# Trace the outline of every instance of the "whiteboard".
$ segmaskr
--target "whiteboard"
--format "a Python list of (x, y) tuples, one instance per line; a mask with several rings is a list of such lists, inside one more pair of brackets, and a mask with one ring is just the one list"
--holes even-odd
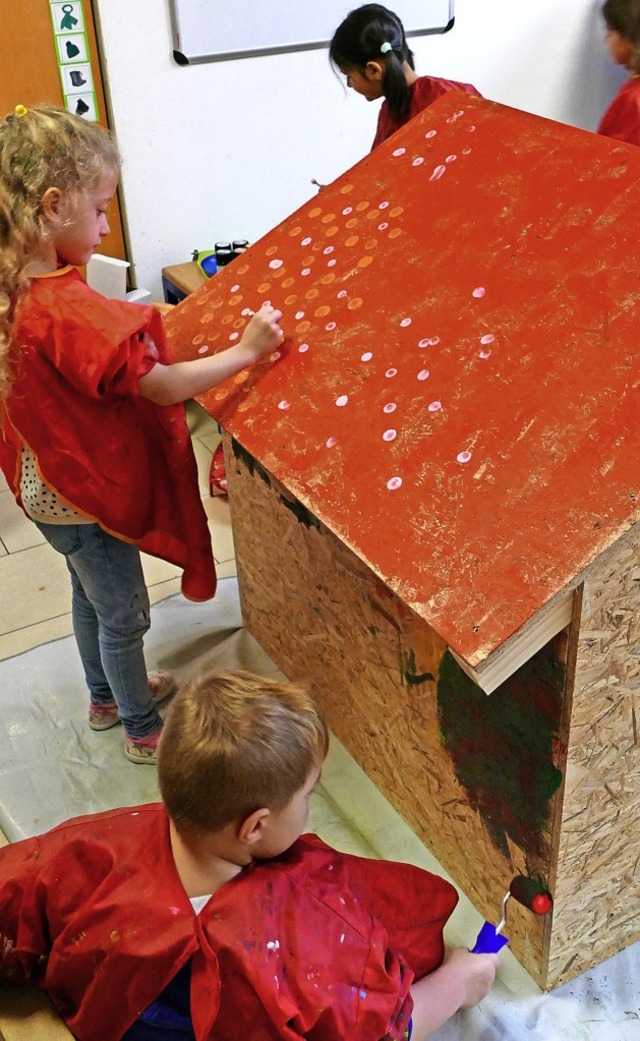
[[(184, 65), (327, 46), (336, 28), (351, 10), (359, 6), (357, 0), (266, 0), (169, 0), (173, 41), (173, 57), (178, 64)], [(408, 35), (443, 33), (452, 28), (454, 17), (454, 0), (393, 0), (392, 9), (401, 19)]]

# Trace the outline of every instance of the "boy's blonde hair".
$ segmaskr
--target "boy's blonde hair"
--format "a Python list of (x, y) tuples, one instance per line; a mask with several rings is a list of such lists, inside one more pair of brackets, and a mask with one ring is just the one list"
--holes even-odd
[(116, 145), (105, 129), (59, 108), (44, 106), (27, 109), (20, 106), (0, 123), (0, 401), (8, 395), (11, 382), (9, 357), (11, 328), (18, 298), (29, 282), (24, 270), (46, 240), (47, 231), (40, 208), (43, 195), (49, 187), (58, 187), (71, 202), (85, 193), (96, 189), (105, 175), (120, 172), (120, 159)]
[(201, 832), (214, 832), (231, 822), (243, 820), (256, 810), (264, 807), (277, 811), (283, 809), (306, 782), (314, 766), (325, 758), (328, 746), (328, 732), (325, 723), (307, 692), (294, 684), (262, 678), (245, 671), (209, 674), (182, 687), (169, 711), (160, 744), (158, 758), (158, 777), (161, 794), (169, 815), (179, 831), (194, 829)]

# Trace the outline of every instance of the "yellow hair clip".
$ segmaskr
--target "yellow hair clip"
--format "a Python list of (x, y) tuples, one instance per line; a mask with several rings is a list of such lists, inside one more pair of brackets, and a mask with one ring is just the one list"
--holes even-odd
[(23, 117), (28, 113), (28, 109), (24, 105), (20, 104), (15, 107), (15, 113), (17, 117)]

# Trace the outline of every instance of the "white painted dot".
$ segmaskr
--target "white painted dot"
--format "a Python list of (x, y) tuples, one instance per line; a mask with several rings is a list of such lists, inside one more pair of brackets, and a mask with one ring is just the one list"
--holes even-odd
[(312, 238), (310, 237), (306, 237), (301, 240), (301, 244), (302, 246), (306, 246), (310, 244), (312, 242)]
[(423, 164), (424, 162), (424, 158), (422, 157), (416, 157), (412, 162), (412, 167), (417, 167)]
[(335, 251), (334, 250), (334, 246), (330, 245), (326, 247), (325, 247), (323, 251), (323, 252), (326, 255), (330, 254)]
[(471, 154), (472, 150), (471, 148), (467, 147), (465, 147), (462, 152), (462, 154), (466, 156), (467, 155)]
[(412, 319), (409, 317), (404, 317), (400, 322), (400, 326), (403, 327), (407, 327), (412, 324)]
[(435, 181), (441, 178), (445, 172), (446, 167), (442, 164), (435, 167), (429, 179), (431, 181)]
[(392, 428), (385, 430), (382, 436), (383, 440), (388, 442), (392, 441), (396, 438), (397, 434), (396, 430)]
[(253, 311), (249, 308), (244, 308), (241, 312), (242, 317), (243, 316), (249, 316), (253, 315)]
[(240, 289), (240, 285), (238, 284), (234, 284), (236, 285), (232, 286), (230, 291), (231, 293), (235, 293)]
[(453, 162), (456, 161), (457, 157), (455, 154), (451, 154), (446, 157), (445, 161), (448, 165), (449, 164)]
[(432, 337), (429, 341), (429, 346), (434, 346), (440, 343), (440, 337), (436, 336), (437, 337)]
[(485, 345), (495, 342), (495, 334), (486, 334), (481, 337), (479, 342), (484, 345)]
[(202, 345), (202, 346), (198, 348), (198, 354), (202, 355), (207, 353), (209, 350), (209, 346), (207, 345)]
[(428, 409), (429, 411), (434, 412), (441, 410), (442, 406), (441, 401), (434, 401), (429, 404)]
[(479, 357), (483, 359), (488, 359), (491, 355), (491, 350), (481, 350), (479, 353)]
[(338, 440), (334, 437), (330, 437), (326, 440), (325, 445), (327, 448), (331, 448), (335, 446)]
[(301, 310), (297, 312), (296, 311), (295, 316), (294, 316), (296, 320), (300, 320), (304, 317), (305, 313), (305, 312)]
[(239, 332), (234, 332), (229, 335), (229, 341), (233, 341), (237, 340), (239, 336)]
[(390, 205), (389, 201), (385, 200), (381, 202), (380, 201), (378, 208), (378, 209), (382, 210), (386, 209)]
[(336, 326), (336, 322), (331, 322), (327, 323), (325, 327), (326, 331), (331, 331), (335, 330)]
[(471, 125), (469, 128), (469, 132), (471, 133), (475, 132), (476, 128), (476, 125)]
[(309, 350), (310, 345), (306, 342), (299, 345), (298, 350), (299, 353), (304, 353)]
[(390, 490), (396, 490), (402, 486), (402, 479), (397, 476), (390, 479), (387, 483), (387, 488)]
[(349, 215), (352, 211), (352, 206), (348, 206), (343, 209), (342, 214), (345, 215)]
[(280, 259), (274, 259), (269, 262), (269, 267), (272, 269), (278, 269), (283, 266), (283, 261)]
[(404, 147), (400, 147), (393, 151), (392, 155), (393, 157), (397, 157), (401, 156), (405, 154), (406, 150)]
[(337, 398), (335, 403), (337, 407), (345, 407), (349, 400), (348, 395), (341, 395)]
[(430, 374), (429, 370), (423, 369), (417, 375), (417, 379), (420, 381), (424, 381), (428, 379)]
[(337, 295), (338, 298), (341, 299), (347, 296), (347, 291), (343, 289), (338, 292)]
[(383, 412), (389, 414), (395, 411), (397, 407), (396, 403), (392, 402), (387, 402), (383, 408)]
[(428, 338), (422, 338), (418, 343), (419, 348), (424, 348), (430, 345), (431, 345), (431, 340)]
[(373, 357), (373, 356), (372, 352), (364, 352), (361, 356), (360, 360), (363, 362), (369, 362)]
[(388, 222), (382, 222), (382, 223), (378, 225), (378, 230), (382, 232), (383, 231), (384, 231), (389, 227)]
[(278, 404), (278, 408), (281, 410), (286, 410), (290, 408), (290, 402), (286, 400), (282, 399)]
[(398, 370), (395, 368), (391, 367), (385, 372), (385, 376), (388, 378), (392, 378), (396, 375)]
[(327, 264), (327, 267), (331, 267), (335, 266), (336, 262), (336, 260), (334, 259), (330, 259)]
[(270, 361), (274, 362), (280, 359), (282, 353), (278, 351), (274, 351), (270, 356)]
[(425, 138), (427, 139), (431, 139), (437, 135), (437, 130), (433, 129), (431, 129), (425, 134)]
[(476, 287), (471, 294), (475, 298), (481, 298), (485, 296), (486, 290), (484, 287)]
[(310, 273), (310, 267), (309, 269), (308, 267), (301, 270), (301, 275), (304, 276), (308, 276)]
[(465, 450), (459, 453), (456, 458), (458, 462), (462, 464), (466, 463), (470, 460), (472, 456), (471, 452)]

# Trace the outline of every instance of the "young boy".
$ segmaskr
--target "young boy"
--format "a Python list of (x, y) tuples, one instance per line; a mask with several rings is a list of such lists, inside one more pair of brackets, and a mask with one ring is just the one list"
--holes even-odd
[(48, 994), (78, 1041), (294, 1041), (305, 1038), (321, 1041), (426, 1038), (459, 1008), (473, 1005), (487, 993), (495, 976), (497, 957), (456, 950), (443, 962), (442, 928), (458, 900), (454, 889), (441, 878), (407, 865), (372, 861), (335, 852), (311, 834), (300, 838), (307, 820), (310, 796), (319, 779), (328, 744), (327, 728), (308, 695), (298, 688), (241, 672), (207, 676), (182, 688), (168, 715), (159, 749), (158, 775), (163, 802), (75, 818), (44, 835), (0, 849), (0, 977), (34, 981)]

